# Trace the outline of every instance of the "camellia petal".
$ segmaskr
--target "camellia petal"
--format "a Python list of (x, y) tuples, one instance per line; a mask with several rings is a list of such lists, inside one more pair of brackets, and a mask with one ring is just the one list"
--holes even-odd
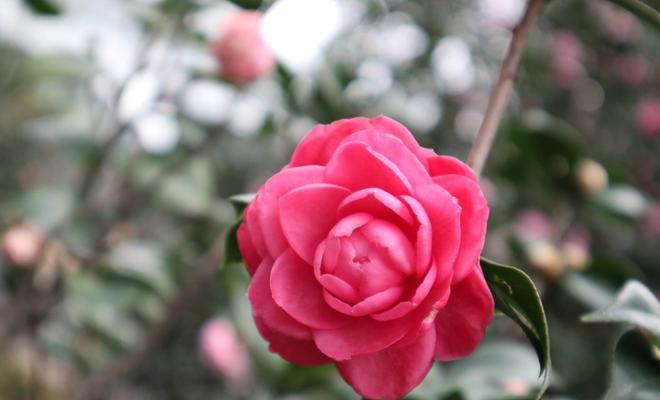
[(313, 366), (326, 364), (333, 361), (319, 351), (314, 342), (309, 340), (303, 340), (290, 337), (272, 330), (258, 316), (254, 316), (255, 324), (259, 332), (269, 343), (269, 350), (279, 355), (286, 360), (299, 365), (308, 366)]
[(312, 265), (316, 249), (320, 242), (326, 237), (336, 221), (336, 211), (339, 205), (350, 192), (346, 189), (335, 185), (323, 184), (313, 184), (301, 187), (288, 193), (280, 198), (279, 205), (280, 222), (285, 236), (291, 246), (308, 264)]
[(236, 233), (239, 249), (248, 270), (251, 276), (255, 273), (261, 261), (261, 256), (257, 253), (247, 228), (247, 225), (244, 221), (238, 228)]
[(287, 250), (274, 263), (270, 279), (270, 287), (275, 303), (281, 307), (292, 317), (299, 322), (314, 329), (333, 329), (349, 324), (352, 319), (339, 313), (328, 306), (323, 298), (321, 285), (316, 280), (311, 266), (306, 263), (291, 250)]
[(434, 182), (438, 183), (457, 199), (462, 209), (460, 218), (461, 230), (461, 240), (459, 250), (454, 268), (454, 283), (458, 283), (471, 272), (481, 253), (484, 243), (489, 209), (486, 200), (476, 182), (461, 175), (445, 175), (434, 178)]
[(474, 181), (478, 180), (473, 170), (463, 162), (451, 156), (440, 156), (432, 153), (427, 160), (429, 167), (429, 172), (431, 176), (438, 176), (450, 174), (462, 175)]
[(442, 361), (449, 361), (465, 357), (474, 351), (483, 338), (487, 327), (491, 322), (494, 311), (494, 302), (481, 270), (479, 266), (475, 266), (471, 273), (457, 285), (452, 286), (449, 300), (445, 307), (440, 310), (435, 320), (437, 335), (437, 340), (435, 352), (435, 358)]
[(288, 336), (300, 339), (311, 339), (311, 330), (306, 326), (296, 321), (277, 305), (273, 299), (270, 287), (270, 277), (272, 269), (272, 261), (265, 258), (253, 277), (248, 290), (248, 297), (252, 307), (254, 315), (260, 318), (272, 329)]
[(324, 168), (320, 166), (302, 166), (304, 167), (287, 168), (276, 174), (267, 181), (259, 192), (259, 196), (255, 199), (257, 212), (258, 217), (263, 236), (269, 238), (264, 242), (271, 257), (275, 258), (287, 249), (289, 245), (282, 231), (279, 220), (278, 200), (281, 196), (301, 186), (322, 182), (324, 174)]
[(460, 218), (461, 209), (455, 198), (448, 193), (445, 189), (436, 184), (430, 184), (428, 185), (422, 185), (415, 188), (415, 194), (418, 201), (424, 208), (431, 224), (432, 230), (432, 252), (438, 271), (438, 279), (445, 279), (453, 275), (453, 268), (461, 241)]
[(409, 194), (412, 189), (410, 182), (396, 165), (384, 156), (371, 149), (368, 144), (361, 142), (352, 142), (344, 144), (338, 148), (326, 167), (325, 176), (326, 182), (342, 186), (354, 191), (362, 189), (376, 187), (393, 194)]
[(404, 319), (382, 322), (376, 321), (367, 316), (359, 318), (353, 318), (350, 324), (340, 328), (325, 330), (315, 330), (313, 334), (315, 343), (324, 354), (337, 361), (347, 360), (357, 355), (368, 354), (380, 351), (392, 345), (405, 336), (411, 328), (411, 321)]
[(361, 395), (366, 398), (379, 399), (399, 399), (410, 391), (422, 381), (432, 366), (433, 358), (433, 351), (436, 340), (435, 329), (429, 329), (414, 342), (406, 346), (388, 348), (375, 353), (354, 357), (349, 360), (337, 363), (337, 368), (344, 379)]
[(384, 190), (377, 188), (368, 188), (352, 192), (340, 205), (338, 211), (339, 218), (356, 213), (368, 213), (376, 218), (386, 220), (396, 224), (400, 224), (406, 226), (412, 226), (414, 222), (413, 215), (402, 201)]
[(382, 155), (395, 164), (399, 169), (413, 185), (430, 182), (430, 177), (428, 172), (423, 164), (399, 138), (389, 134), (384, 134), (375, 130), (365, 130), (356, 133), (347, 138), (344, 143), (357, 142), (367, 143), (371, 149), (377, 153)]
[(338, 147), (346, 137), (356, 132), (370, 127), (370, 123), (369, 119), (362, 117), (357, 118), (347, 119), (336, 121), (329, 125), (318, 125), (307, 134), (296, 148), (292, 156), (290, 166), (313, 165), (326, 165)]

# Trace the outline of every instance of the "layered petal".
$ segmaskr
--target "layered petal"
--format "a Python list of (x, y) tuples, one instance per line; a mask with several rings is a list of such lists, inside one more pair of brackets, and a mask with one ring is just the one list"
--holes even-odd
[(280, 198), (279, 203), (279, 211), (280, 223), (285, 236), (288, 242), (298, 255), (310, 265), (312, 265), (316, 248), (327, 235), (336, 222), (336, 212), (339, 205), (350, 192), (346, 188), (328, 184), (312, 184), (293, 190)]
[(260, 333), (269, 343), (269, 350), (279, 355), (286, 360), (295, 364), (306, 366), (312, 366), (321, 365), (333, 361), (319, 351), (314, 342), (309, 340), (304, 340), (293, 338), (270, 329), (259, 316), (254, 317), (256, 327)]
[(391, 222), (401, 227), (411, 227), (414, 223), (413, 215), (403, 202), (398, 198), (383, 190), (378, 188), (368, 188), (353, 192), (341, 203), (338, 209), (338, 217), (340, 218), (357, 213), (368, 213), (376, 218)]
[(336, 361), (348, 360), (357, 355), (368, 354), (380, 351), (392, 345), (405, 336), (411, 328), (411, 321), (403, 318), (391, 321), (383, 322), (376, 321), (367, 316), (359, 318), (353, 318), (350, 324), (337, 329), (317, 330), (313, 332), (314, 340), (319, 349), (329, 357)]
[(427, 154), (430, 150), (424, 148), (419, 145), (412, 134), (404, 125), (393, 119), (381, 115), (371, 120), (371, 125), (377, 132), (395, 136), (401, 140), (404, 144), (412, 153), (416, 155), (424, 167), (428, 167)]
[(467, 277), (457, 285), (452, 286), (449, 300), (445, 307), (438, 312), (435, 321), (437, 340), (435, 351), (435, 359), (442, 361), (449, 361), (462, 358), (472, 353), (484, 337), (486, 328), (491, 322), (494, 311), (494, 302), (490, 291), (487, 285), (480, 267), (477, 265)]
[(353, 357), (349, 360), (337, 363), (337, 368), (342, 376), (358, 393), (366, 398), (379, 399), (399, 399), (416, 386), (422, 381), (432, 366), (433, 360), (433, 351), (436, 340), (435, 329), (429, 329), (414, 342), (406, 346), (388, 348), (376, 353)]
[(261, 261), (262, 257), (258, 254), (250, 236), (246, 223), (244, 221), (239, 227), (236, 233), (240, 254), (241, 253), (248, 271), (251, 276), (255, 273)]
[(423, 207), (431, 225), (432, 233), (432, 253), (435, 264), (438, 268), (437, 275), (439, 281), (451, 281), (453, 273), (453, 268), (461, 241), (460, 216), (461, 209), (456, 200), (443, 188), (436, 184), (419, 185), (415, 189), (416, 198)]
[(274, 301), (288, 314), (303, 325), (316, 329), (331, 329), (341, 327), (350, 323), (351, 319), (328, 306), (323, 297), (322, 288), (315, 278), (312, 267), (295, 254), (290, 248), (280, 256), (274, 263), (270, 279), (270, 287)]
[(299, 187), (322, 182), (324, 174), (324, 168), (319, 166), (302, 166), (304, 167), (286, 168), (276, 174), (267, 181), (259, 192), (259, 196), (254, 200), (256, 211), (263, 237), (266, 238), (265, 243), (267, 249), (270, 256), (274, 259), (289, 247), (288, 243), (282, 231), (280, 223), (278, 203), (280, 197), (289, 192)]
[(291, 159), (290, 166), (313, 165), (326, 165), (338, 147), (345, 138), (355, 132), (370, 128), (370, 123), (369, 119), (362, 117), (358, 118), (345, 119), (334, 122), (328, 125), (317, 125), (306, 135), (296, 148)]
[(461, 239), (458, 254), (455, 262), (453, 282), (458, 283), (471, 272), (480, 255), (484, 245), (489, 209), (485, 198), (476, 182), (462, 175), (445, 175), (434, 178), (434, 182), (438, 183), (457, 199), (461, 209), (460, 221), (461, 229)]
[(410, 182), (396, 165), (384, 156), (371, 149), (369, 145), (363, 142), (350, 142), (341, 145), (326, 166), (325, 177), (326, 182), (342, 186), (353, 191), (373, 187), (382, 189), (392, 194), (409, 194), (412, 189)]
[(375, 130), (365, 130), (356, 133), (347, 138), (343, 143), (358, 142), (362, 142), (368, 144), (371, 149), (377, 153), (382, 155), (397, 166), (398, 168), (413, 185), (430, 182), (430, 176), (422, 162), (414, 155), (410, 148), (405, 145), (402, 140), (395, 136)]
[(293, 338), (310, 340), (312, 336), (311, 331), (308, 327), (295, 320), (274, 302), (270, 287), (270, 279), (272, 268), (272, 262), (268, 259), (264, 259), (251, 281), (248, 291), (248, 298), (251, 304), (254, 316), (259, 318), (273, 330)]
[(473, 170), (466, 164), (454, 157), (448, 156), (441, 156), (434, 153), (430, 152), (427, 159), (430, 176), (438, 176), (450, 174), (462, 175), (472, 180), (477, 181), (477, 178)]

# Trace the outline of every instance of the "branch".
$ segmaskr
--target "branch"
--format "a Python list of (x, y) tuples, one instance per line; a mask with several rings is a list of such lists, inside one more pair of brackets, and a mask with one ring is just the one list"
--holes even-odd
[(514, 84), (527, 36), (547, 0), (529, 0), (525, 13), (522, 19), (513, 30), (512, 37), (506, 56), (502, 64), (497, 82), (491, 92), (485, 114), (477, 136), (469, 153), (467, 160), (479, 177), (482, 171), (491, 148)]
[(660, 11), (645, 3), (639, 0), (611, 0), (609, 1), (625, 9), (635, 15), (640, 19), (644, 21), (656, 29), (660, 31)]

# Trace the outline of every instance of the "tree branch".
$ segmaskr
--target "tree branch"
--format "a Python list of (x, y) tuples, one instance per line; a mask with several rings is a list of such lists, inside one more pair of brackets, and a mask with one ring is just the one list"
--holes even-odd
[(467, 160), (478, 176), (481, 174), (510, 96), (517, 74), (518, 68), (524, 49), (527, 36), (547, 0), (529, 0), (524, 16), (512, 32), (512, 38), (506, 55), (501, 66), (498, 79), (491, 92), (485, 114), (477, 136), (469, 153)]

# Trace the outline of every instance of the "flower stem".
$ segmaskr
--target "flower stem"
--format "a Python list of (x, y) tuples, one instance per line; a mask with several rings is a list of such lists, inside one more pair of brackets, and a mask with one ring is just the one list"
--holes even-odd
[(529, 0), (524, 16), (512, 32), (512, 38), (505, 58), (502, 63), (497, 81), (491, 92), (484, 117), (477, 136), (469, 153), (467, 160), (479, 177), (491, 148), (514, 84), (527, 36), (547, 0)]

